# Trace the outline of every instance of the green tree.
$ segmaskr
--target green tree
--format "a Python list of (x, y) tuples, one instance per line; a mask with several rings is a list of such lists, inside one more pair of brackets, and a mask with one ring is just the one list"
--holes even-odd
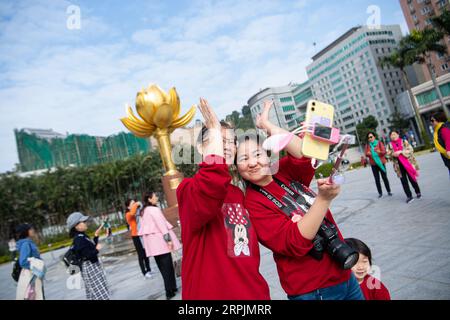
[(371, 115), (363, 119), (363, 121), (356, 126), (357, 133), (362, 143), (367, 143), (366, 138), (369, 131), (373, 131), (376, 132), (376, 128), (378, 127), (378, 122), (374, 116)]
[(409, 64), (411, 64), (415, 62), (426, 65), (431, 77), (434, 88), (438, 96), (441, 105), (448, 118), (450, 115), (443, 100), (442, 94), (437, 83), (435, 70), (431, 58), (431, 54), (434, 53), (443, 55), (447, 54), (447, 49), (441, 42), (445, 34), (435, 29), (427, 28), (421, 31), (417, 30), (413, 30), (410, 35), (409, 35), (402, 40), (403, 44), (406, 49), (406, 57)]
[(236, 129), (248, 130), (249, 129), (254, 128), (254, 125), (250, 109), (248, 105), (246, 105), (241, 108), (241, 112), (235, 110), (231, 114), (226, 116), (225, 119), (228, 122), (232, 123)]
[(450, 36), (450, 11), (446, 10), (445, 8), (441, 14), (441, 15), (433, 17), (431, 20), (434, 27), (441, 32), (448, 36)]
[(402, 114), (397, 111), (395, 111), (391, 116), (389, 119), (389, 124), (390, 124), (389, 128), (392, 130), (394, 129), (402, 131), (407, 129), (410, 127), (410, 123), (409, 122)]
[(422, 117), (421, 117), (417, 103), (412, 92), (412, 88), (408, 78), (405, 70), (407, 66), (411, 65), (414, 61), (409, 60), (409, 56), (408, 51), (409, 49), (406, 45), (404, 38), (400, 43), (398, 50), (395, 50), (391, 55), (383, 57), (380, 61), (380, 66), (383, 68), (387, 67), (391, 67), (399, 69), (401, 73), (402, 77), (404, 83), (414, 110), (415, 117), (420, 133), (422, 140), (427, 147), (430, 143), (429, 137), (426, 132)]

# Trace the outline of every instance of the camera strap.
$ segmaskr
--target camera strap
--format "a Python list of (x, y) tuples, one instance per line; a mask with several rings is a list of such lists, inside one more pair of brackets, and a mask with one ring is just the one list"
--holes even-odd
[[(300, 207), (301, 215), (303, 216), (307, 213), (301, 208), (305, 206), (308, 211), (312, 205), (304, 197), (303, 193), (311, 197), (315, 197), (316, 196), (314, 192), (304, 187), (301, 183), (295, 182), (292, 183), (296, 190), (287, 185), (277, 178), (273, 177), (274, 181), (286, 192), (286, 200), (289, 201), (287, 204), (279, 200), (271, 193), (262, 187), (252, 184), (252, 188), (265, 196), (269, 200), (273, 203), (291, 219), (292, 212), (297, 211), (298, 213)], [(332, 225), (332, 224), (325, 216), (324, 220), (328, 223)], [(297, 205), (293, 204), (296, 203)]]

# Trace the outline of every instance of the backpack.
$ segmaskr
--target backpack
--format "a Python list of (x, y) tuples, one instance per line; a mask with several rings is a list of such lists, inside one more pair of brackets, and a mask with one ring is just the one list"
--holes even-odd
[(14, 281), (18, 282), (22, 269), (19, 262), (20, 256), (20, 252), (19, 250), (19, 255), (13, 266), (13, 269), (11, 275)]
[(21, 265), (20, 267), (19, 259), (17, 259), (14, 264), (13, 267), (12, 273), (11, 275), (14, 281), (18, 282), (22, 269)]
[(74, 250), (72, 245), (69, 249), (64, 255), (62, 260), (68, 269), (69, 274), (71, 275), (75, 274), (81, 270), (82, 260), (82, 259), (78, 257), (78, 256)]

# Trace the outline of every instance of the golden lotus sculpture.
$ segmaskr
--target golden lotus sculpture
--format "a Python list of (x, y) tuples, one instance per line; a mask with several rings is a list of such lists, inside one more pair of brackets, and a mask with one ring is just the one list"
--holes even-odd
[(164, 92), (160, 87), (155, 84), (151, 84), (147, 89), (143, 89), (137, 93), (136, 102), (136, 110), (140, 118), (135, 115), (130, 105), (126, 105), (126, 117), (120, 119), (127, 129), (131, 131), (135, 136), (145, 138), (153, 135), (158, 142), (161, 157), (166, 173), (163, 175), (175, 175), (177, 171), (171, 155), (171, 151), (170, 134), (177, 128), (183, 127), (191, 121), (195, 114), (196, 108), (194, 104), (185, 115), (179, 117), (180, 111), (180, 100), (175, 88), (171, 88), (168, 93)]

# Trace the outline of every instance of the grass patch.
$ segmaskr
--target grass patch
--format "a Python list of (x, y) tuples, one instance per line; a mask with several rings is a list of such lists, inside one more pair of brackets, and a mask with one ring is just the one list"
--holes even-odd
[[(57, 235), (50, 237), (44, 240), (38, 247), (40, 254), (43, 254), (55, 250), (70, 246), (72, 244), (72, 240), (67, 233), (62, 233)], [(12, 261), (10, 255), (2, 255), (0, 258), (0, 264), (8, 263)], [(113, 233), (128, 229), (125, 224), (117, 227), (113, 227), (112, 230)], [(94, 235), (96, 228), (92, 228), (88, 229), (87, 235), (92, 238)]]

